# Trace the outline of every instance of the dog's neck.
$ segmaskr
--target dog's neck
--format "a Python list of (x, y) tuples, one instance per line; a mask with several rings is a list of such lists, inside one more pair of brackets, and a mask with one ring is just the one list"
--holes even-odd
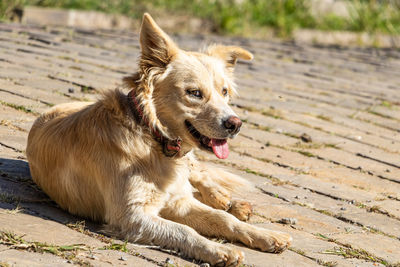
[(151, 134), (154, 138), (162, 147), (163, 152), (165, 156), (169, 157), (173, 157), (180, 153), (182, 140), (179, 137), (175, 139), (171, 139), (165, 136), (158, 129), (156, 125), (155, 127), (150, 124), (148, 119), (144, 113), (139, 100), (135, 93), (134, 89), (128, 93), (128, 97), (130, 104), (131, 110), (137, 122), (148, 128)]

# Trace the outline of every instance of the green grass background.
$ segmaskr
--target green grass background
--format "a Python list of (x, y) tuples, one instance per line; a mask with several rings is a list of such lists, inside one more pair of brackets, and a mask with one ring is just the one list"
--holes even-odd
[(213, 23), (216, 32), (228, 34), (243, 35), (250, 29), (267, 27), (273, 29), (278, 36), (289, 37), (295, 28), (302, 28), (326, 30), (342, 30), (360, 32), (395, 34), (400, 34), (400, 0), (347, 0), (351, 5), (349, 19), (330, 14), (318, 18), (311, 15), (309, 0), (195, 0), (191, 1), (183, 0), (111, 0), (107, 1), (97, 0), (0, 0), (0, 19), (6, 20), (11, 17), (15, 9), (21, 8), (26, 5), (30, 5), (88, 10), (95, 10), (104, 12), (121, 14), (138, 19), (146, 11), (151, 13), (155, 10), (159, 12), (168, 12), (168, 14), (185, 14), (208, 19)]

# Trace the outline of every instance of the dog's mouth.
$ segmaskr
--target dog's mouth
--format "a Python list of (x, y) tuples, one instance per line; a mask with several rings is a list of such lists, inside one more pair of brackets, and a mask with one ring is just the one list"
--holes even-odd
[(228, 144), (226, 139), (219, 139), (211, 138), (201, 134), (190, 122), (186, 120), (185, 124), (188, 130), (191, 134), (194, 139), (200, 144), (200, 148), (202, 148), (208, 151), (212, 152), (220, 159), (225, 159), (228, 157), (229, 153), (229, 149)]

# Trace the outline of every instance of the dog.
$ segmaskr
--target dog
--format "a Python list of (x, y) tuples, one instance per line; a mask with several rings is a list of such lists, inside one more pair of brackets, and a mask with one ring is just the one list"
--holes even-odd
[[(227, 102), (236, 93), (233, 78), (234, 67), (238, 59), (251, 60), (253, 56), (249, 51), (235, 46), (211, 45), (202, 52), (189, 52), (181, 50), (146, 12), (143, 17), (140, 33), (141, 54), (137, 73), (124, 79), (126, 88), (130, 90), (127, 95), (118, 89), (104, 93), (100, 100), (94, 103), (73, 103), (57, 105), (40, 116), (34, 123), (29, 133), (26, 152), (33, 180), (62, 208), (73, 214), (104, 223), (107, 231), (122, 239), (143, 244), (150, 244), (179, 251), (182, 255), (218, 266), (237, 266), (243, 261), (244, 255), (242, 251), (212, 241), (202, 236), (219, 237), (267, 252), (280, 252), (289, 246), (292, 239), (288, 234), (256, 227), (241, 221), (225, 211), (230, 209), (230, 193), (236, 188), (246, 184), (245, 180), (223, 170), (204, 165), (194, 158), (193, 149), (198, 148), (214, 153), (217, 158), (226, 159), (229, 153), (227, 139), (236, 137), (242, 123)], [(249, 206), (239, 202), (236, 207), (236, 216), (245, 220), (249, 214)]]

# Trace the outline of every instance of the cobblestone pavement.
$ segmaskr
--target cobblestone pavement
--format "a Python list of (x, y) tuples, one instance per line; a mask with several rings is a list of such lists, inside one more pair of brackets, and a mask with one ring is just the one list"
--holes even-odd
[[(245, 266), (400, 266), (400, 51), (371, 49), (308, 46), (290, 43), (209, 36), (187, 36), (173, 36), (183, 49), (195, 49), (211, 42), (241, 45), (254, 53), (255, 59), (250, 63), (240, 63), (236, 71), (240, 95), (232, 104), (245, 123), (240, 135), (231, 142), (231, 153), (229, 159), (221, 162), (210, 154), (198, 153), (200, 159), (225, 167), (251, 181), (255, 186), (254, 192), (241, 192), (241, 196), (254, 204), (255, 212), (250, 223), (291, 233), (295, 241), (290, 249), (278, 255), (242, 248), (246, 254)], [(24, 151), (28, 132), (38, 114), (55, 104), (79, 100), (87, 101), (97, 98), (100, 91), (115, 88), (123, 77), (135, 70), (139, 51), (138, 36), (132, 33), (109, 31), (86, 31), (74, 29), (26, 26), (15, 24), (0, 24), (0, 265), (35, 266), (91, 265), (98, 266), (122, 265), (131, 266), (191, 266), (197, 264), (170, 251), (126, 243), (101, 235), (97, 224), (74, 217), (62, 211), (32, 184)], [(285, 218), (289, 218), (295, 224), (284, 224)]]

